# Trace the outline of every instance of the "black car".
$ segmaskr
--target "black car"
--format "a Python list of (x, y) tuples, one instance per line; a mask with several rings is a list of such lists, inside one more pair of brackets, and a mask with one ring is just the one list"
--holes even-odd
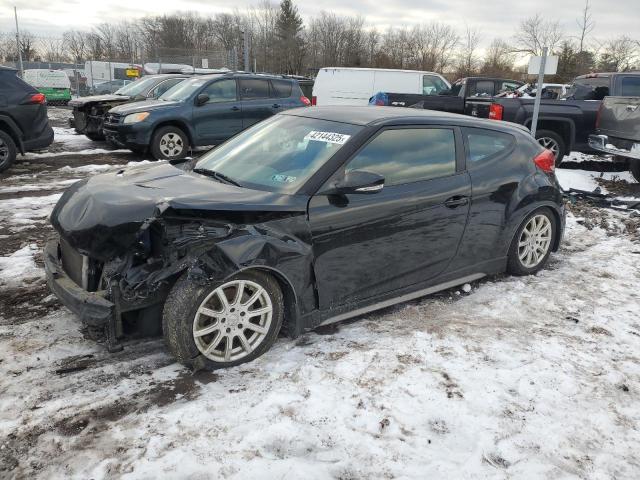
[(112, 108), (122, 104), (157, 98), (179, 83), (191, 76), (184, 74), (164, 74), (145, 76), (118, 89), (112, 94), (101, 94), (73, 99), (67, 104), (73, 108), (73, 117), (69, 119), (70, 126), (75, 129), (77, 133), (84, 134), (92, 140), (104, 140), (104, 135), (102, 130), (106, 113)]
[(53, 141), (54, 133), (49, 123), (47, 114), (46, 99), (44, 95), (18, 77), (16, 69), (0, 66), (0, 172), (7, 170), (14, 162), (19, 151), (22, 155), (28, 151), (39, 150), (48, 147)]
[(279, 112), (292, 108), (311, 105), (309, 101), (303, 94), (295, 79), (257, 74), (228, 73), (203, 76), (186, 81), (168, 91), (157, 100), (152, 100), (116, 107), (109, 112), (103, 130), (108, 141), (140, 153), (150, 148), (152, 156), (157, 159), (178, 159), (187, 156), (191, 147), (214, 145), (221, 143), (246, 128)]
[(551, 153), (540, 146), (523, 127), (444, 113), (388, 107), (320, 107), (291, 110), (259, 123), (196, 160), (160, 164), (95, 176), (72, 185), (62, 196), (50, 218), (61, 238), (46, 244), (45, 263), (49, 286), (61, 301), (90, 325), (107, 325), (109, 344), (135, 327), (161, 326), (170, 349), (179, 361), (196, 368), (230, 366), (252, 360), (269, 349), (281, 329), (294, 337), (307, 330), (501, 272), (523, 275), (538, 272), (561, 243), (565, 213)]

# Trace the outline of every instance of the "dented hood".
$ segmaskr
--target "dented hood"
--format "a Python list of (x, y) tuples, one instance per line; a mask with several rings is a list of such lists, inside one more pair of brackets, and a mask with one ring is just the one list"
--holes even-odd
[(147, 219), (161, 216), (166, 213), (197, 212), (200, 216), (215, 219), (217, 215), (226, 218), (229, 212), (303, 214), (306, 209), (306, 199), (296, 195), (286, 195), (230, 185), (177, 167), (168, 163), (162, 163), (94, 176), (76, 183), (65, 192), (52, 212), (51, 221), (55, 229), (74, 247), (95, 258), (106, 260), (121, 253), (138, 241), (139, 228)]

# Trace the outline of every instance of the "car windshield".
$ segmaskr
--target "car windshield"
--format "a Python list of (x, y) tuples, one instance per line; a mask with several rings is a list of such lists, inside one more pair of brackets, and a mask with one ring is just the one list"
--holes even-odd
[(139, 95), (143, 92), (152, 87), (152, 85), (156, 82), (156, 78), (148, 77), (144, 77), (122, 87), (115, 92), (115, 94), (129, 96), (133, 97)]
[(291, 115), (277, 115), (252, 127), (204, 155), (197, 163), (195, 169), (204, 169), (215, 172), (245, 187), (282, 193), (294, 193), (354, 135), (363, 128), (356, 125)]
[(173, 101), (177, 101), (181, 102), (186, 100), (190, 97), (210, 80), (210, 78), (194, 78), (178, 84), (159, 97), (160, 100)]

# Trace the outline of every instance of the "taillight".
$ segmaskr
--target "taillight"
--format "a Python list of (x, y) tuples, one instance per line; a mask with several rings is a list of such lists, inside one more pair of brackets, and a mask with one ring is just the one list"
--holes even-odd
[(498, 120), (502, 120), (503, 116), (503, 106), (499, 104), (493, 103), (490, 105), (489, 114), (489, 119)]
[(555, 156), (550, 150), (546, 149), (534, 158), (534, 163), (542, 170), (547, 173), (553, 173), (555, 169)]
[(600, 124), (602, 109), (603, 111), (604, 104), (605, 103), (601, 102), (597, 112), (595, 124), (595, 128), (598, 129)]
[(312, 96), (311, 103), (312, 106), (316, 106), (317, 104), (317, 98), (316, 96)]
[(311, 101), (305, 96), (301, 96), (300, 99), (304, 104), (306, 106), (311, 106)]
[(44, 94), (40, 93), (32, 94), (29, 100), (29, 103), (38, 104), (43, 104), (46, 102), (46, 98)]

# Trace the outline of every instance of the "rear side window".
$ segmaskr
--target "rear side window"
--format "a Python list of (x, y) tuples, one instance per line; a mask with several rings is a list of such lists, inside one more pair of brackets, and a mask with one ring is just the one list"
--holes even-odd
[(285, 80), (270, 80), (273, 88), (274, 97), (281, 98), (286, 98), (291, 96), (292, 92), (292, 82)]
[(422, 90), (424, 95), (437, 95), (441, 92), (446, 90), (449, 88), (445, 82), (439, 77), (434, 75), (423, 75), (423, 86)]
[(623, 77), (621, 84), (621, 96), (640, 96), (640, 75), (635, 77)]
[(491, 160), (502, 156), (511, 152), (515, 146), (516, 140), (514, 136), (506, 133), (489, 130), (469, 128), (465, 130), (465, 134), (469, 151), (468, 158), (468, 167), (470, 168)]
[(30, 92), (35, 92), (36, 90), (17, 76), (17, 72), (9, 70), (7, 71), (0, 71), (0, 91), (13, 91), (17, 90), (25, 93)]
[(241, 98), (244, 99), (252, 99), (269, 98), (269, 81), (261, 79), (239, 79), (240, 84)]
[(578, 100), (602, 100), (604, 97), (609, 95), (610, 79), (609, 77), (592, 77), (588, 78), (576, 79), (570, 89), (568, 96), (569, 99)]
[(514, 91), (522, 85), (520, 83), (510, 82), (502, 81), (504, 82), (498, 82), (498, 93), (505, 92), (509, 92)]
[(470, 87), (470, 92), (469, 96), (481, 97), (490, 96), (494, 96), (494, 81), (489, 81), (482, 80), (475, 82), (475, 85), (472, 81)]
[(455, 136), (452, 129), (438, 128), (408, 128), (383, 131), (358, 152), (352, 160), (347, 164), (347, 171), (362, 170), (383, 175), (385, 179), (385, 185), (397, 185), (432, 179), (451, 175), (455, 173), (456, 165)]

